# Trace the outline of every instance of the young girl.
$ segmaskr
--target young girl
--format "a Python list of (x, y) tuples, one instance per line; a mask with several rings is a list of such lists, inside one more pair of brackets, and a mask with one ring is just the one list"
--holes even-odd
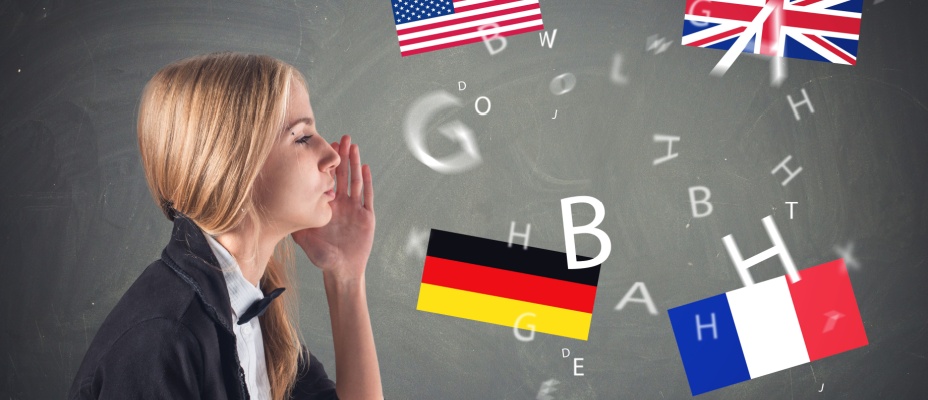
[[(138, 134), (141, 159), (152, 195), (174, 225), (171, 237), (160, 258), (147, 267), (104, 320), (88, 350), (70, 389), (68, 399), (383, 399), (381, 381), (366, 297), (365, 272), (375, 227), (371, 173), (368, 165), (361, 165), (358, 146), (347, 136), (330, 144), (317, 132), (304, 77), (293, 67), (271, 57), (233, 53), (217, 53), (180, 60), (161, 69), (145, 87), (140, 104)], [(320, 362), (301, 344), (295, 309), (298, 300), (289, 236), (321, 270), (330, 312), (337, 369), (336, 383), (330, 380)]]

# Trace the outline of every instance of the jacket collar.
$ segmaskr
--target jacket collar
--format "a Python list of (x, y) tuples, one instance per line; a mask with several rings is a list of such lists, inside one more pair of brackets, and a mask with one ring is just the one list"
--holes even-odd
[(232, 309), (229, 294), (220, 265), (200, 228), (191, 220), (179, 212), (174, 219), (174, 225), (170, 241), (162, 253), (162, 260), (190, 285), (200, 298), (211, 317), (229, 333), (234, 335), (229, 318)]
[(251, 306), (265, 297), (261, 290), (250, 282), (244, 277), (236, 260), (226, 248), (214, 238), (203, 232), (206, 240), (219, 263), (229, 295), (233, 313), (233, 322), (242, 317)]
[[(206, 308), (207, 314), (227, 332), (231, 337), (235, 337), (229, 318), (231, 310), (230, 298), (220, 265), (209, 245), (202, 230), (191, 220), (182, 214), (176, 213), (173, 220), (174, 225), (170, 241), (162, 253), (162, 260), (192, 287)], [(234, 339), (231, 339), (229, 349), (235, 357), (235, 368), (228, 370), (231, 378), (234, 373), (237, 380), (238, 398), (246, 400), (250, 399)]]

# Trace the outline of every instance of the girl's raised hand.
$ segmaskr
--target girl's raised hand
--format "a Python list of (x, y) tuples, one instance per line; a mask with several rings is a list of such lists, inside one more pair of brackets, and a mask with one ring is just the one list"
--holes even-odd
[(336, 198), (329, 202), (332, 209), (332, 217), (329, 223), (322, 227), (306, 229), (292, 233), (293, 239), (304, 251), (312, 263), (339, 280), (356, 280), (363, 277), (369, 255), (371, 251), (375, 226), (375, 218), (373, 204), (373, 190), (370, 166), (361, 164), (358, 145), (351, 143), (351, 137), (345, 134), (340, 142), (332, 142), (332, 146), (342, 159), (335, 171), (336, 189)]

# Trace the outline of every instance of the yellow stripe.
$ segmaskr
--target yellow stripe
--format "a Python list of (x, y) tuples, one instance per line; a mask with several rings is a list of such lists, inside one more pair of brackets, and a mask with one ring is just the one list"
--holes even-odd
[(519, 329), (531, 330), (530, 325), (535, 325), (534, 331), (587, 341), (592, 315), (588, 313), (472, 292), (424, 283), (421, 283), (418, 301), (417, 310), (512, 327), (520, 316), (526, 313), (534, 313), (535, 315), (526, 315), (519, 322)]

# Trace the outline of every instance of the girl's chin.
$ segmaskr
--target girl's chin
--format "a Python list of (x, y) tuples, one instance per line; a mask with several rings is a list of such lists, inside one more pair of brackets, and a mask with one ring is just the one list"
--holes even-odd
[(332, 217), (332, 210), (328, 203), (325, 206), (321, 207), (315, 215), (310, 216), (309, 220), (310, 220), (313, 227), (321, 227), (327, 225), (331, 221)]
[(295, 216), (290, 219), (292, 221), (298, 221), (297, 226), (298, 231), (303, 229), (318, 228), (325, 226), (332, 220), (332, 212), (330, 208), (326, 207), (320, 207), (315, 212), (315, 214), (309, 215), (303, 215)]

